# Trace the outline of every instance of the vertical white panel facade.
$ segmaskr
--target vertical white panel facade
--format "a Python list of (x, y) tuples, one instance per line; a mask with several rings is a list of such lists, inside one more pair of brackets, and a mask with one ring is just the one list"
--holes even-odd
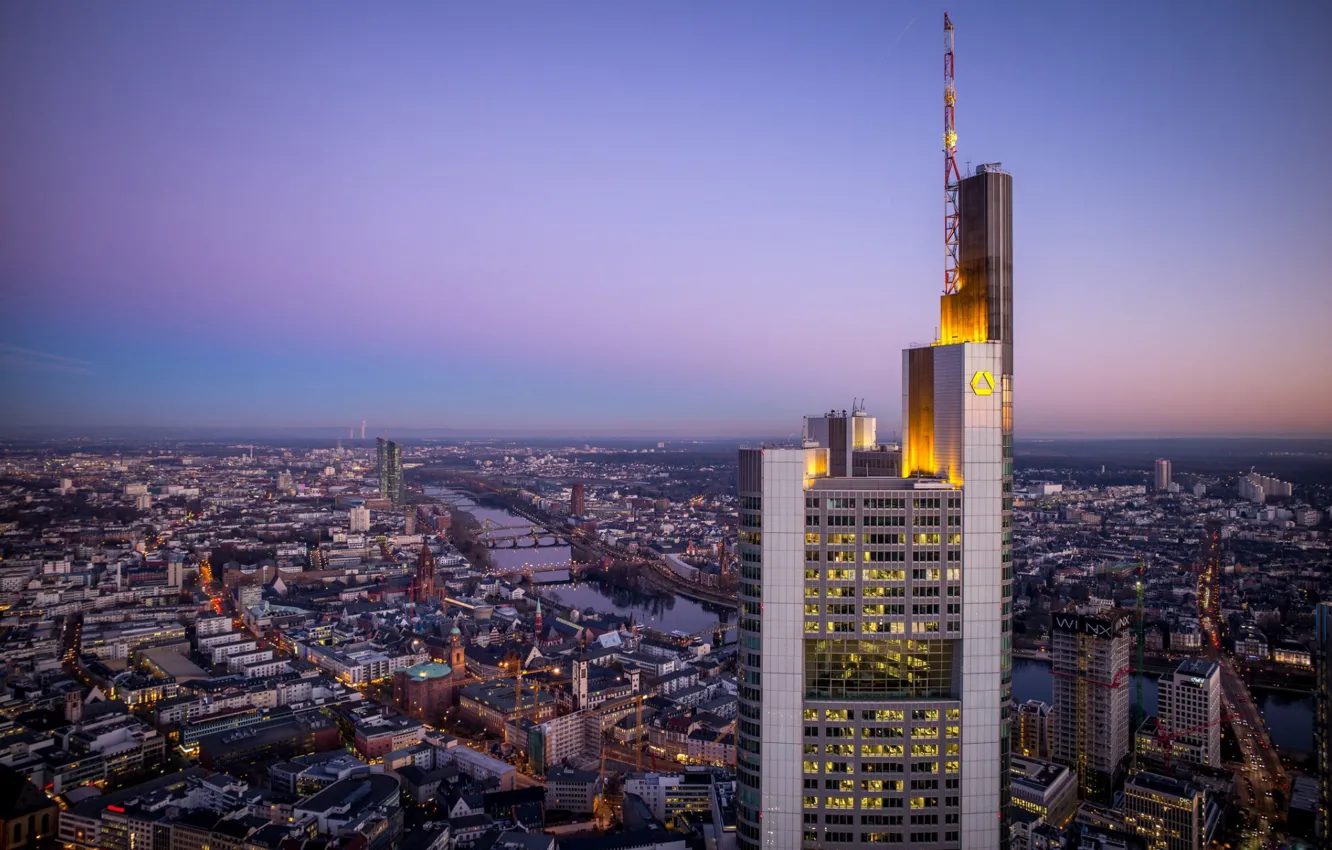
[(804, 677), (803, 667), (804, 539), (805, 475), (808, 461), (819, 449), (764, 449), (762, 459), (762, 620), (761, 643), (762, 662), (761, 747), (762, 773), (762, 846), (767, 850), (797, 850), (801, 847), (803, 711)]
[(1002, 411), (998, 380), (1002, 367), (1002, 346), (997, 343), (965, 343), (934, 348), (934, 412), (936, 457), (940, 474), (963, 484), (962, 569), (962, 745), (961, 848), (992, 848), (1000, 846), (1002, 806), (1000, 736), (1004, 719), (1001, 712), (1002, 608), (1003, 596), (1002, 529), (1003, 504)]

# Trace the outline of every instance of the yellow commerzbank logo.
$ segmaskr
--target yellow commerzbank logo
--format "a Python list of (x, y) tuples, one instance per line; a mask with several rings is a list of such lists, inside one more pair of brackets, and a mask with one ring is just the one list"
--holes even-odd
[(992, 373), (988, 371), (977, 371), (973, 376), (970, 382), (970, 386), (975, 394), (981, 396), (987, 396), (993, 393), (994, 387), (994, 381)]

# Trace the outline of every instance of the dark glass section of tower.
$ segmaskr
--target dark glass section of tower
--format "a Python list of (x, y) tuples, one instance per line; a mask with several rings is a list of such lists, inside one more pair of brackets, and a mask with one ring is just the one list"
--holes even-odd
[(382, 495), (389, 500), (395, 508), (403, 502), (401, 449), (400, 444), (378, 437), (377, 448), (379, 484)]
[(1005, 343), (1003, 374), (1013, 375), (1012, 228), (1012, 176), (996, 167), (980, 166), (974, 175), (964, 178), (960, 185), (960, 246), (959, 263), (962, 288), (983, 291), (985, 308), (985, 340)]

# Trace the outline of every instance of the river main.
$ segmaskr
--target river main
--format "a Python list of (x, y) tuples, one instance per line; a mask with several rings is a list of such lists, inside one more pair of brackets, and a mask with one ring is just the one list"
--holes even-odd
[[(597, 582), (583, 581), (571, 582), (567, 572), (539, 573), (540, 580), (531, 587), (543, 597), (557, 599), (562, 605), (633, 617), (637, 623), (658, 631), (696, 633), (710, 630), (723, 618), (728, 620), (734, 616), (735, 610), (698, 602), (679, 595), (654, 596)], [(551, 546), (538, 548), (491, 549), (491, 560), (498, 569), (519, 569), (525, 566), (567, 564), (572, 556), (570, 546)], [(483, 526), (488, 519), (493, 526), (530, 525), (530, 521), (507, 510), (478, 505), (467, 493), (446, 488), (426, 488), (426, 495), (446, 499), (459, 510), (471, 515)]]
[[(1252, 688), (1251, 692), (1269, 731), (1272, 741), (1281, 749), (1309, 753), (1313, 748), (1313, 728), (1314, 708), (1312, 696), (1299, 697)], [(1036, 699), (1048, 704), (1052, 702), (1052, 677), (1050, 662), (1031, 659), (1014, 659), (1012, 690), (1014, 699), (1020, 704), (1030, 699)], [(1157, 696), (1157, 680), (1150, 676), (1142, 676), (1143, 700), (1146, 715), (1156, 714)], [(1132, 684), (1136, 684), (1140, 676), (1134, 675)]]

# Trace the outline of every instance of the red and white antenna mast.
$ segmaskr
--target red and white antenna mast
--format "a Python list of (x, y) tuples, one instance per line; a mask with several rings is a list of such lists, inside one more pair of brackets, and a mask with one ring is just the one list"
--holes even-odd
[(943, 137), (945, 161), (945, 262), (944, 295), (954, 294), (958, 291), (959, 221), (958, 197), (960, 178), (956, 160), (956, 135), (954, 119), (954, 109), (956, 97), (954, 82), (954, 28), (946, 11), (944, 17), (944, 132)]

